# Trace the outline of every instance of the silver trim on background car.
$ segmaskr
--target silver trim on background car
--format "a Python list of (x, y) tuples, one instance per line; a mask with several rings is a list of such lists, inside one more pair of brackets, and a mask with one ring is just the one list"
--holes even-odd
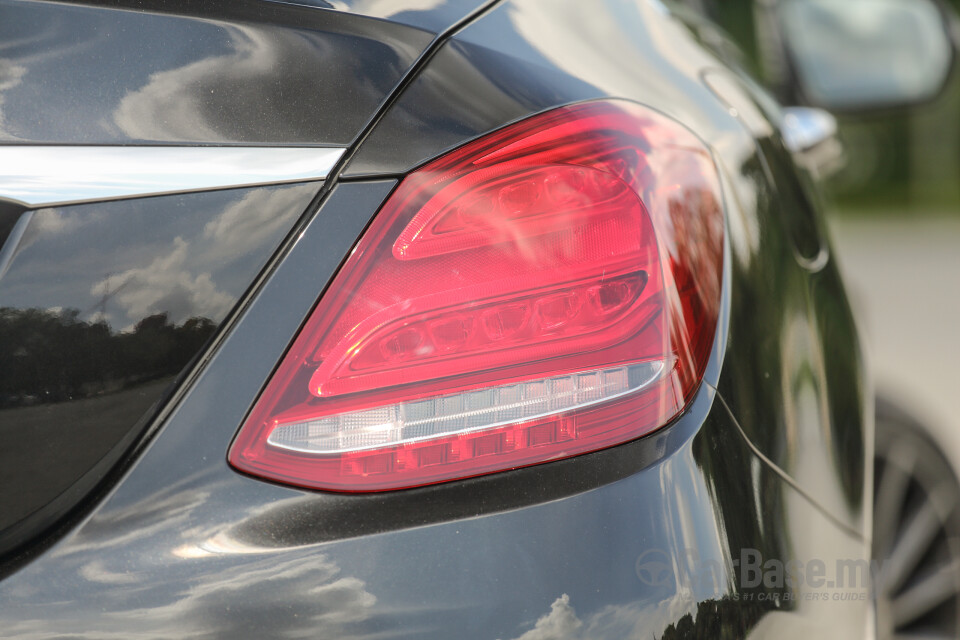
[(0, 198), (32, 208), (167, 194), (272, 184), (318, 181), (325, 179), (344, 152), (344, 148), (291, 146), (96, 146), (0, 145)]

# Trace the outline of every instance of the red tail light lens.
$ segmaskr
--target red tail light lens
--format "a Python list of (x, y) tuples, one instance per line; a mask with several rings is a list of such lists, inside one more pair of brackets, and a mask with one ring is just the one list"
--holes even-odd
[(719, 185), (712, 159), (700, 140), (675, 122), (632, 103), (610, 101), (579, 104), (535, 116), (465, 145), (412, 173), (398, 186), (331, 284), (260, 397), (231, 448), (229, 461), (240, 470), (287, 484), (337, 491), (370, 491), (404, 488), (474, 476), (563, 458), (619, 444), (663, 426), (682, 410), (700, 383), (713, 341), (720, 301), (723, 225)]

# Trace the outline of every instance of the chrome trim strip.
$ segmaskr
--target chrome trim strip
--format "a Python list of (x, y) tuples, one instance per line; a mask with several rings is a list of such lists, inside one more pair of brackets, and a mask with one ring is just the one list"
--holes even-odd
[(0, 145), (0, 199), (12, 201), (30, 208), (187, 192), (283, 183), (317, 181), (325, 179), (345, 150), (330, 147), (176, 146), (82, 146)]

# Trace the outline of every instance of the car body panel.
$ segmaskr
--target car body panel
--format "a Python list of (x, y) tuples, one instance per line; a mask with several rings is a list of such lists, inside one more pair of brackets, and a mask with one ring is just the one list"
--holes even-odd
[[(668, 627), (694, 623), (689, 616), (721, 609), (724, 618), (697, 615), (698, 623), (770, 638), (798, 633), (851, 638), (866, 623), (868, 602), (805, 601), (813, 589), (772, 587), (734, 588), (734, 564), (744, 548), (758, 550), (765, 562), (816, 559), (864, 558), (862, 542), (849, 536), (751, 454), (710, 391), (704, 390), (686, 422), (668, 430), (673, 440), (651, 466), (593, 490), (539, 505), (334, 541), (310, 534), (332, 518), (361, 516), (357, 511), (323, 505), (333, 498), (236, 477), (223, 464), (148, 492), (117, 491), (96, 515), (27, 568), (7, 579), (2, 611), (5, 634), (26, 638), (68, 634), (79, 627), (91, 638), (116, 634), (128, 637), (288, 637), (295, 636), (515, 638), (543, 624), (559, 625), (561, 637), (660, 637)], [(408, 501), (409, 508), (425, 512), (436, 510), (429, 488)], [(478, 479), (464, 487), (494, 503), (501, 498)], [(535, 471), (512, 472), (532, 491), (539, 489)], [(568, 464), (582, 474), (603, 461), (602, 457)], [(151, 450), (133, 474), (152, 473)], [(664, 441), (654, 438), (631, 445), (635, 451)], [(705, 424), (691, 435), (686, 429), (703, 419)], [(711, 471), (734, 466), (740, 474)], [(383, 509), (373, 508), (366, 517), (375, 518)]]
[[(5, 361), (0, 388), (4, 515), (0, 520), (0, 556), (10, 559), (73, 511), (132, 450), (182, 380), (185, 365), (198, 356), (318, 193), (324, 174), (302, 175), (297, 166), (265, 158), (329, 156), (328, 171), (346, 144), (355, 139), (436, 35), (475, 8), (477, 3), (457, 0), (428, 7), (405, 6), (320, 7), (254, 2), (205, 3), (202, 8), (164, 3), (64, 3), (4, 1), (0, 3), (0, 141), (7, 144), (0, 166), (7, 182), (0, 195), (0, 296)], [(233, 153), (234, 161), (254, 154), (265, 170), (253, 179), (250, 165), (231, 172), (219, 162), (212, 182), (191, 161), (209, 164)], [(222, 190), (228, 186), (308, 181), (313, 184)], [(37, 162), (19, 161), (30, 152)]]
[[(403, 173), (447, 149), (520, 118), (568, 102), (617, 96), (634, 100), (680, 120), (712, 146), (726, 179), (728, 229), (732, 248), (733, 308), (726, 375), (718, 387), (758, 449), (854, 530), (867, 531), (869, 510), (865, 497), (869, 471), (865, 456), (871, 446), (863, 364), (839, 369), (825, 364), (839, 350), (860, 361), (856, 333), (849, 309), (820, 308), (824, 304), (845, 306), (845, 294), (827, 250), (815, 198), (780, 142), (775, 117), (755, 104), (754, 118), (767, 125), (761, 130), (743, 117), (702, 80), (705, 74), (725, 69), (719, 60), (700, 47), (686, 23), (666, 12), (658, 2), (607, 3), (601, 12), (594, 3), (558, 2), (547, 6), (526, 0), (504, 2), (452, 38), (413, 80), (345, 168), (344, 177)], [(821, 333), (824, 313), (832, 314), (829, 342)], [(741, 104), (757, 103), (744, 84)], [(603, 60), (623, 63), (597, 70)], [(545, 12), (564, 19), (547, 20)]]
[(336, 11), (262, 2), (205, 3), (201, 15), (172, 12), (169, 3), (157, 3), (164, 11), (144, 11), (141, 2), (108, 6), (3, 0), (0, 4), (0, 96), (0, 140), (8, 143), (109, 144), (207, 143), (218, 144), (276, 144), (287, 143), (345, 145), (352, 141), (436, 34), (393, 22)]
[(74, 507), (130, 447), (153, 416), (157, 404), (171, 392), (181, 371), (204, 347), (319, 190), (319, 184), (307, 184), (239, 189), (40, 209), (23, 214), (24, 233), (4, 249), (9, 253), (0, 282), (0, 358), (4, 362), (0, 377), (0, 554), (23, 544)]
[[(754, 455), (710, 386), (702, 387), (690, 409), (671, 427), (627, 445), (563, 461), (460, 482), (384, 495), (355, 496), (318, 493), (274, 485), (237, 474), (227, 466), (222, 449), (294, 329), (310, 309), (303, 294), (317, 283), (301, 273), (331, 277), (342, 256), (313, 251), (318, 238), (350, 238), (364, 227), (359, 211), (374, 212), (393, 182), (340, 184), (264, 287), (149, 447), (96, 509), (47, 551), (4, 581), (0, 601), (5, 633), (24, 637), (62, 634), (80, 627), (93, 637), (117, 633), (130, 637), (348, 634), (357, 638), (382, 633), (423, 637), (517, 637), (551, 614), (574, 626), (594, 629), (596, 637), (657, 633), (700, 610), (724, 610), (729, 628), (780, 633), (802, 620), (808, 630), (854, 629), (863, 623), (867, 607), (824, 602), (819, 616), (808, 616), (802, 587), (762, 586), (746, 590), (732, 574), (741, 549), (756, 549), (766, 559), (802, 559), (828, 548), (839, 557), (864, 557), (863, 541), (844, 529)], [(644, 574), (665, 558), (674, 578)], [(719, 347), (710, 369), (718, 373)]]
[[(5, 565), (0, 590), (0, 635), (44, 637), (80, 633), (89, 637), (239, 637), (304, 636), (481, 638), (726, 636), (730, 637), (857, 637), (870, 623), (869, 585), (860, 583), (837, 599), (829, 588), (773, 580), (752, 585), (738, 569), (744, 549), (776, 562), (867, 562), (870, 416), (852, 409), (865, 395), (852, 325), (833, 266), (804, 264), (778, 207), (782, 177), (767, 161), (764, 143), (705, 82), (702, 73), (722, 66), (657, 0), (579, 2), (500, 1), (443, 42), (437, 41), (386, 105), (369, 134), (350, 144), (345, 169), (326, 183), (315, 211), (301, 219), (132, 449), (85, 500), (54, 529)], [(381, 494), (356, 495), (313, 492), (266, 482), (235, 472), (226, 461), (227, 447), (291, 340), (379, 207), (405, 173), (454, 146), (528, 115), (572, 102), (607, 97), (627, 97), (690, 126), (713, 150), (724, 187), (727, 226), (722, 315), (705, 380), (688, 409), (669, 425), (642, 439), (591, 454), (461, 481)], [(273, 11), (324, 11), (286, 6)], [(216, 2), (212, 14), (232, 11)], [(330, 3), (348, 10), (361, 4)]]
[(449, 28), (465, 18), (484, 4), (484, 0), (432, 0), (428, 2), (421, 0), (269, 0), (286, 4), (315, 7), (340, 11), (395, 22), (438, 34)]

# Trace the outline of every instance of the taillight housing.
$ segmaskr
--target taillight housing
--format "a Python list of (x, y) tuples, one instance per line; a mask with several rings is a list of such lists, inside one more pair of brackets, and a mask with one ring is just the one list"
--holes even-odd
[(564, 107), (523, 120), (474, 141), (414, 171), (404, 179), (379, 212), (315, 308), (256, 403), (230, 449), (229, 460), (237, 469), (274, 481), (316, 489), (355, 492), (400, 489), (470, 477), (560, 459), (620, 444), (662, 427), (681, 412), (698, 388), (712, 347), (720, 305), (724, 226), (719, 183), (711, 156), (697, 136), (669, 118), (628, 101), (598, 101)]

